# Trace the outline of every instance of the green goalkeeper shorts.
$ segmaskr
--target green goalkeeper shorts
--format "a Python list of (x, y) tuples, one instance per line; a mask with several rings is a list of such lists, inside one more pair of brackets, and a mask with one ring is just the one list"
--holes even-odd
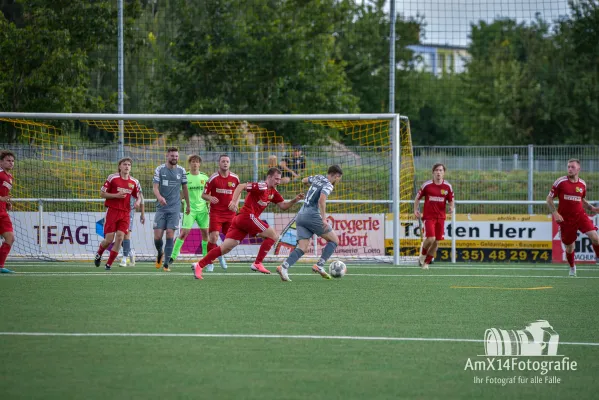
[(207, 229), (209, 226), (209, 215), (207, 211), (199, 212), (195, 212), (192, 210), (189, 215), (183, 213), (182, 229), (192, 229), (194, 223), (195, 221), (200, 229)]

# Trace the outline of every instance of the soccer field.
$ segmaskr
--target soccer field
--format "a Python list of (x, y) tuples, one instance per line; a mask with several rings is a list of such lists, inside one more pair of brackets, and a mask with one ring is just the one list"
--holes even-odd
[[(488, 398), (597, 398), (599, 362), (599, 318), (597, 314), (599, 271), (596, 266), (579, 266), (578, 278), (568, 278), (567, 266), (520, 264), (453, 265), (434, 264), (428, 272), (417, 268), (350, 264), (345, 278), (327, 281), (311, 273), (308, 265), (298, 265), (291, 270), (292, 283), (282, 283), (276, 273), (268, 276), (250, 272), (247, 265), (229, 266), (229, 272), (205, 272), (203, 281), (194, 280), (188, 264), (176, 264), (172, 273), (159, 272), (146, 263), (107, 272), (90, 264), (56, 263), (13, 264), (17, 274), (0, 276), (0, 328), (2, 371), (0, 390), (2, 399), (65, 398), (105, 399), (158, 398), (236, 399), (305, 399)], [(517, 357), (513, 370), (510, 356), (487, 360), (483, 338), (488, 328), (521, 330), (538, 319), (547, 320), (559, 335), (558, 356)], [(544, 372), (537, 367), (544, 361), (570, 366), (572, 370)], [(479, 370), (490, 362), (496, 370)]]

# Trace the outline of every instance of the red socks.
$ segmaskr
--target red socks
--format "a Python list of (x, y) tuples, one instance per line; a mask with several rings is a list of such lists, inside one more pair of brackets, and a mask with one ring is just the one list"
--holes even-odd
[(255, 263), (259, 264), (263, 261), (267, 254), (274, 244), (275, 242), (274, 240), (270, 238), (265, 238), (267, 239), (264, 239), (261, 245), (257, 256), (255, 260)]
[(423, 246), (422, 248), (421, 255), (422, 255), (426, 256), (428, 252), (428, 249)]
[(111, 250), (109, 254), (109, 257), (106, 264), (107, 266), (111, 266), (113, 262), (116, 258), (118, 256), (118, 252), (116, 252), (113, 250)]
[[(210, 251), (209, 250), (207, 255), (199, 261), (199, 266), (203, 269), (206, 265), (210, 264), (216, 259), (222, 255), (222, 252), (220, 247), (215, 245), (212, 246), (217, 246)], [(208, 247), (210, 247), (210, 243), (209, 242)]]
[(427, 255), (424, 262), (426, 264), (430, 264), (433, 258), (433, 256), (429, 255)]
[(575, 267), (574, 266), (574, 264), (575, 252), (569, 253), (566, 252), (566, 258), (571, 268)]
[(597, 245), (593, 244), (592, 246), (594, 251), (597, 258), (599, 258), (599, 245)]
[(215, 243), (208, 242), (207, 247), (207, 252), (209, 252), (215, 248), (218, 247)]
[(109, 246), (105, 247), (102, 247), (102, 244), (100, 243), (97, 253), (98, 254), (101, 256), (107, 248)]
[(0, 268), (3, 268), (5, 264), (6, 259), (11, 249), (11, 245), (10, 245), (5, 242), (0, 247)]

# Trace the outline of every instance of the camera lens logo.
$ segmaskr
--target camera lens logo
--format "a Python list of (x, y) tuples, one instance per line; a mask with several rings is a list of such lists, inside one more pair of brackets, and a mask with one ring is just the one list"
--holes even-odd
[(546, 320), (538, 320), (529, 324), (523, 330), (507, 330), (495, 328), (486, 329), (484, 338), (485, 344), (485, 352), (487, 356), (553, 356), (557, 355), (559, 335)]

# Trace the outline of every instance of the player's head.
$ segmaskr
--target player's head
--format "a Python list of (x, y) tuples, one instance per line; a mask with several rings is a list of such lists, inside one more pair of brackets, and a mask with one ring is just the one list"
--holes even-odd
[(13, 152), (8, 150), (3, 150), (1, 151), (0, 152), (0, 165), (3, 170), (11, 171), (14, 168), (15, 156)]
[(229, 171), (230, 165), (230, 159), (229, 155), (225, 154), (221, 154), (219, 157), (219, 168), (220, 172), (225, 173)]
[(432, 169), (433, 177), (437, 179), (438, 180), (443, 180), (446, 169), (445, 165), (441, 163), (437, 163), (433, 165)]
[(118, 163), (118, 169), (119, 173), (124, 174), (128, 174), (131, 172), (132, 164), (132, 159), (128, 157), (127, 157), (120, 159)]
[(178, 148), (176, 147), (169, 147), (167, 150), (166, 159), (167, 157), (167, 162), (171, 165), (177, 165), (179, 157)]
[(332, 165), (328, 168), (327, 175), (327, 176), (330, 182), (334, 185), (340, 181), (342, 177), (343, 173), (341, 167), (338, 165)]
[(581, 169), (580, 161), (581, 160), (572, 158), (568, 160), (567, 168), (569, 177), (576, 177)]
[(268, 167), (270, 168), (274, 167), (278, 167), (278, 160), (276, 155), (270, 155), (268, 158)]
[(195, 154), (188, 156), (188, 164), (190, 168), (193, 172), (199, 171), (201, 164), (202, 160), (200, 156)]
[(273, 167), (268, 170), (266, 178), (266, 182), (269, 187), (274, 187), (278, 186), (281, 182), (281, 172), (277, 167)]

